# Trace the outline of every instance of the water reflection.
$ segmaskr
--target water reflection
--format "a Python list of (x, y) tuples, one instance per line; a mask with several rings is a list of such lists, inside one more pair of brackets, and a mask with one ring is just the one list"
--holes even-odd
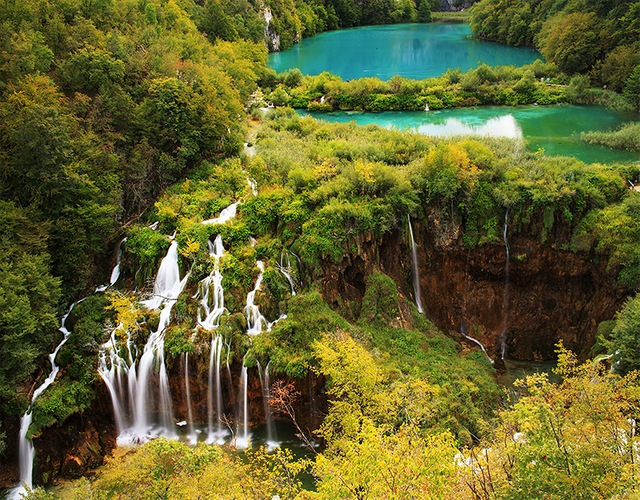
[(345, 112), (315, 113), (298, 110), (301, 116), (311, 115), (315, 118), (331, 122), (346, 123), (353, 121), (360, 125), (374, 124), (388, 128), (414, 131), (431, 136), (480, 135), (525, 140), (527, 148), (534, 152), (543, 149), (547, 155), (573, 156), (587, 163), (636, 162), (640, 160), (638, 153), (582, 143), (578, 139), (581, 132), (592, 130), (612, 130), (627, 122), (638, 120), (638, 113), (622, 112), (596, 106), (582, 106), (566, 105), (544, 106), (529, 105), (515, 107), (483, 106), (475, 108), (461, 108), (432, 111)]
[(278, 72), (297, 67), (305, 74), (314, 75), (328, 71), (347, 79), (366, 77), (377, 77), (385, 81), (395, 75), (417, 79), (439, 76), (450, 68), (460, 68), (463, 72), (484, 62), (490, 65), (524, 65), (542, 57), (536, 49), (483, 42), (469, 38), (471, 31), (467, 24), (439, 24), (431, 23), (370, 26), (326, 32), (304, 40), (287, 50), (269, 55), (269, 65)]
[(463, 135), (477, 135), (518, 139), (523, 137), (522, 129), (513, 115), (506, 115), (492, 118), (483, 123), (477, 125), (469, 122), (454, 118), (447, 118), (441, 123), (426, 123), (417, 127), (417, 131), (422, 134), (434, 136)]

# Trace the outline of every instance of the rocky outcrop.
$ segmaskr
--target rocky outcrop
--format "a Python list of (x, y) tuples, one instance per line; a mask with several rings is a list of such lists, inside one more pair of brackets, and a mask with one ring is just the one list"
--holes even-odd
[(116, 445), (117, 432), (114, 421), (110, 398), (103, 384), (97, 383), (99, 394), (90, 407), (81, 414), (74, 414), (60, 425), (49, 428), (39, 437), (33, 440), (35, 450), (34, 469), (34, 484), (49, 484), (54, 477), (73, 478), (79, 478), (102, 464), (105, 456), (109, 456)]
[[(606, 259), (599, 259), (590, 254), (576, 253), (540, 243), (536, 227), (509, 237), (510, 257), (508, 263), (506, 248), (501, 240), (471, 248), (462, 245), (462, 232), (454, 220), (444, 232), (435, 219), (414, 223), (414, 234), (418, 248), (420, 287), (425, 314), (443, 332), (462, 332), (481, 341), (491, 356), (499, 356), (504, 348), (506, 357), (522, 360), (543, 360), (555, 358), (554, 347), (561, 339), (565, 346), (585, 356), (594, 343), (598, 326), (602, 321), (611, 320), (628, 295), (626, 291), (616, 286), (614, 277), (608, 274)], [(331, 305), (349, 311), (344, 302), (362, 302), (366, 277), (376, 268), (393, 278), (405, 303), (412, 300), (411, 254), (408, 230), (393, 233), (378, 241), (366, 236), (357, 240), (354, 252), (339, 263), (324, 262), (322, 284), (324, 297)], [(411, 318), (410, 314), (403, 314), (404, 319)]]
[(265, 26), (264, 35), (269, 51), (274, 52), (278, 52), (280, 49), (280, 37), (277, 33), (274, 26), (271, 22), (273, 19), (273, 15), (269, 7), (261, 3), (261, 8), (260, 12), (265, 22)]

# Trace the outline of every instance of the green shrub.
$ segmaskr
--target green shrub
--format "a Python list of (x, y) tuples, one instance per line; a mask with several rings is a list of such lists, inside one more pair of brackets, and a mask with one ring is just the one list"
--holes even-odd
[(160, 233), (148, 227), (141, 228), (136, 226), (132, 226), (127, 237), (126, 248), (127, 252), (135, 256), (140, 265), (152, 265), (165, 255), (170, 245), (169, 239)]

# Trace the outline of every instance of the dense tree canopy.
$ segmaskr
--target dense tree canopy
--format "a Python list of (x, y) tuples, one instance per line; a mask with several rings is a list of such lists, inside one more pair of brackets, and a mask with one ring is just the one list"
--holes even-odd
[[(637, 35), (637, 15), (640, 3), (629, 0), (619, 2), (605, 1), (593, 3), (580, 1), (558, 2), (554, 0), (537, 0), (532, 2), (521, 0), (500, 1), (494, 0), (483, 0), (473, 6), (471, 28), (475, 36), (517, 45), (535, 45), (549, 62), (557, 64), (560, 70), (571, 73), (589, 73), (592, 79), (617, 91), (623, 89), (639, 59), (639, 39)], [(630, 21), (635, 16), (636, 22)]]

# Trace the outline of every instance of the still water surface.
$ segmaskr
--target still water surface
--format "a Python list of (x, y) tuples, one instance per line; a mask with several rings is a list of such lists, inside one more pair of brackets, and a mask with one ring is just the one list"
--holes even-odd
[(566, 105), (544, 106), (530, 106), (512, 107), (495, 106), (449, 109), (436, 111), (369, 112), (350, 112), (312, 113), (301, 111), (301, 115), (310, 115), (318, 119), (343, 123), (353, 121), (361, 125), (374, 123), (383, 127), (417, 131), (422, 134), (436, 136), (459, 135), (481, 135), (525, 139), (528, 149), (535, 152), (542, 148), (547, 155), (574, 156), (587, 163), (602, 163), (638, 161), (640, 157), (638, 153), (585, 144), (576, 140), (582, 131), (615, 129), (623, 123), (639, 119), (637, 113), (617, 112), (603, 107)]
[(316, 75), (326, 71), (339, 75), (344, 80), (366, 77), (376, 77), (385, 80), (397, 75), (418, 80), (441, 75), (449, 68), (459, 68), (464, 72), (483, 63), (490, 65), (524, 65), (543, 58), (537, 50), (527, 47), (516, 47), (470, 39), (471, 31), (468, 24), (437, 24), (407, 24), (370, 26), (327, 32), (303, 40), (289, 49), (269, 56), (269, 65), (278, 72), (297, 67), (305, 74)]

